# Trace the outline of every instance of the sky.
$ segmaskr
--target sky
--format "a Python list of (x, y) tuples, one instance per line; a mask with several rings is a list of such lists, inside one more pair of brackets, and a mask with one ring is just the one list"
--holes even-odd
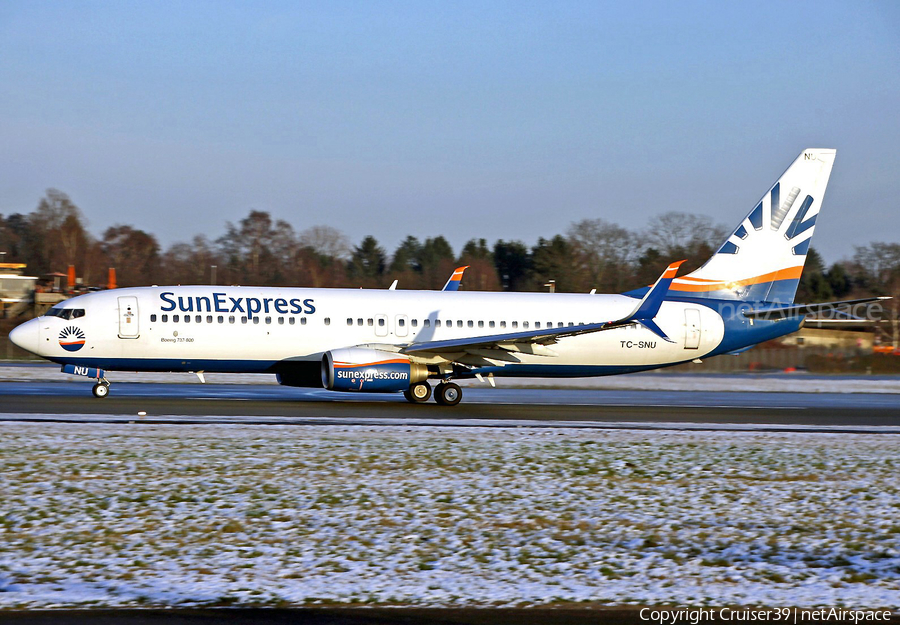
[(371, 233), (390, 253), (405, 236), (446, 236), (456, 251), (472, 238), (535, 240), (564, 232), (576, 221), (599, 218), (639, 231), (655, 215), (675, 210), (708, 215), (715, 223), (734, 228), (804, 147), (837, 147), (838, 154), (813, 244), (829, 262), (852, 256), (854, 246), (900, 239), (900, 3), (892, 2), (472, 2), (51, 2), (8, 0), (0, 4), (0, 214), (32, 212), (49, 187), (64, 191), (80, 207), (96, 237), (113, 224), (128, 224), (155, 234), (164, 246), (203, 234), (214, 239), (252, 210), (267, 211), (299, 230), (322, 224), (340, 229), (355, 243)]

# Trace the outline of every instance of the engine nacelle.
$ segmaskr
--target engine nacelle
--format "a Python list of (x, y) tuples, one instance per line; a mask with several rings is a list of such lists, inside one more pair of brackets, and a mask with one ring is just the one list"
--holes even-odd
[(411, 362), (407, 356), (402, 354), (366, 348), (348, 348), (326, 352), (323, 356), (321, 369), (323, 386), (329, 390), (344, 391), (393, 392), (407, 390), (411, 384), (427, 380), (428, 372), (426, 365)]

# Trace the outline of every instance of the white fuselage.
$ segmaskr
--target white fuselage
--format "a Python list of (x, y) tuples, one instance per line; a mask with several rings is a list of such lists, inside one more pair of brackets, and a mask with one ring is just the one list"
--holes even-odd
[[(536, 328), (561, 327), (619, 319), (631, 311), (638, 300), (622, 295), (420, 291), (196, 286), (115, 289), (80, 296), (64, 302), (63, 307), (85, 311), (77, 318), (44, 316), (27, 323), (38, 325), (37, 343), (22, 346), (55, 362), (82, 364), (118, 370), (265, 372), (286, 361), (320, 361), (325, 351), (356, 346), (400, 346), (414, 343), (519, 332)], [(666, 300), (655, 318), (659, 326), (674, 342), (670, 343), (638, 325), (562, 338), (552, 347), (551, 355), (516, 354), (520, 362), (498, 367), (494, 375), (587, 376), (668, 365), (701, 357), (714, 350), (723, 339), (724, 323), (717, 311), (701, 304)], [(73, 329), (83, 333), (83, 346), (71, 345)]]

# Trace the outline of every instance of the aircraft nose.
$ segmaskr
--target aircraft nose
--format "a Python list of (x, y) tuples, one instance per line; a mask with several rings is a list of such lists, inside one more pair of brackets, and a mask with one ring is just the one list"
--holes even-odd
[(16, 327), (10, 332), (9, 337), (11, 342), (22, 349), (38, 355), (40, 343), (39, 338), (39, 321), (35, 319), (26, 322)]

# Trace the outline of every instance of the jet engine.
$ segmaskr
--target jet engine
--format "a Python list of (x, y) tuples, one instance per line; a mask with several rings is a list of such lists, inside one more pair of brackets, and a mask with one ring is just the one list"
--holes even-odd
[(321, 371), (323, 385), (326, 389), (340, 391), (392, 392), (407, 390), (412, 384), (426, 380), (428, 376), (428, 371), (425, 365), (411, 362), (407, 356), (402, 354), (367, 348), (347, 348), (327, 352), (323, 355)]

